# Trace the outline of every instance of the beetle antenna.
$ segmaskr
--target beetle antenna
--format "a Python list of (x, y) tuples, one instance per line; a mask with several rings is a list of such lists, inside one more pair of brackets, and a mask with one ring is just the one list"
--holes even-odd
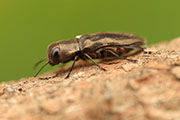
[(36, 77), (44, 67), (48, 64), (49, 64), (49, 61), (43, 65), (35, 75), (34, 77)]
[(44, 58), (38, 61), (38, 62), (34, 64), (33, 70), (35, 70), (39, 64), (40, 64), (46, 60), (48, 59), (46, 58)]

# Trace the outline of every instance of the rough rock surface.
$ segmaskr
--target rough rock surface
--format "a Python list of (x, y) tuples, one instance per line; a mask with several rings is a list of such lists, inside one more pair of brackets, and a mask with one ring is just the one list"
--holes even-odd
[(123, 60), (105, 61), (100, 63), (100, 65), (108, 70), (103, 72), (94, 65), (88, 65), (83, 63), (76, 64), (76, 68), (73, 71), (70, 78), (64, 79), (69, 67), (65, 67), (56, 72), (47, 74), (36, 78), (24, 78), (18, 81), (3, 83), (0, 84), (0, 120), (75, 120), (180, 120), (180, 38), (167, 43), (164, 43), (147, 48), (145, 52), (129, 58), (137, 59), (138, 63), (133, 63)]

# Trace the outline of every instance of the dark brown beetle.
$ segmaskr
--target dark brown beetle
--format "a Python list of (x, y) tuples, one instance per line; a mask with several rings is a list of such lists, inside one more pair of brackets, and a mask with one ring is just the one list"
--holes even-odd
[[(48, 62), (44, 65), (40, 69), (35, 76), (36, 77), (41, 70), (48, 64), (52, 65), (52, 66), (56, 65), (60, 63), (64, 63), (68, 62), (72, 60), (74, 61), (71, 68), (70, 69), (66, 78), (68, 78), (74, 66), (76, 61), (79, 59), (85, 60), (88, 59), (90, 60), (101, 69), (104, 71), (106, 70), (96, 63), (93, 59), (101, 59), (111, 57), (116, 57), (120, 59), (124, 59), (133, 62), (135, 62), (135, 60), (129, 59), (126, 57), (128, 53), (134, 50), (136, 50), (139, 52), (143, 51), (143, 46), (145, 43), (145, 39), (142, 38), (132, 34), (116, 32), (100, 32), (102, 33), (97, 33), (89, 34), (78, 36), (76, 38), (68, 40), (60, 41), (50, 44), (48, 48)], [(36, 64), (34, 65), (36, 66), (44, 60), (40, 61)]]

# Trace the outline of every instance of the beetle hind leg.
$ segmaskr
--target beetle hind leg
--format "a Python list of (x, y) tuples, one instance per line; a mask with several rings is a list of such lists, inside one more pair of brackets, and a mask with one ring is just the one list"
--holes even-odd
[(129, 61), (134, 63), (138, 61), (134, 59), (125, 58), (127, 57), (120, 56), (115, 52), (109, 49), (109, 50), (106, 51), (110, 53), (111, 53), (111, 54), (120, 59)]

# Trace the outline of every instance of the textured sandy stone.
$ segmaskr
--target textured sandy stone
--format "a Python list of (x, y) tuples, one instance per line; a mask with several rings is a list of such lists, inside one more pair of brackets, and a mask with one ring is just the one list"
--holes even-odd
[(170, 42), (152, 46), (144, 50), (146, 52), (130, 57), (137, 60), (137, 63), (132, 63), (125, 60), (103, 61), (98, 64), (107, 69), (105, 72), (100, 70), (94, 65), (81, 62), (76, 64), (76, 66), (72, 73), (71, 77), (67, 79), (63, 79), (67, 73), (69, 66), (65, 66), (54, 73), (50, 73), (37, 77), (24, 78), (18, 81), (3, 83), (0, 84), (0, 120), (78, 120), (152, 120), (179, 120), (180, 116), (180, 49), (180, 37)]

